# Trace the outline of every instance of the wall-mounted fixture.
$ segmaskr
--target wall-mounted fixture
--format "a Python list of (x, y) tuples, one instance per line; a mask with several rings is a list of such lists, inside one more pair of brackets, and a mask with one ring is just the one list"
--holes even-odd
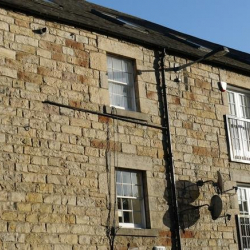
[(47, 28), (45, 27), (39, 29), (33, 30), (33, 33), (37, 34), (41, 34), (39, 35), (46, 33), (47, 32)]
[(227, 88), (227, 83), (226, 82), (222, 82), (222, 81), (218, 83), (220, 91), (223, 92), (225, 92)]
[[(180, 66), (168, 68), (164, 68), (164, 71), (167, 72), (177, 72), (186, 68), (196, 63), (198, 63), (204, 60), (210, 59), (210, 60), (218, 58), (224, 56), (229, 53), (229, 49), (227, 47), (221, 46), (216, 49), (215, 49), (208, 53), (198, 59), (194, 61)], [(140, 75), (144, 72), (153, 72), (156, 70), (137, 70), (137, 74)]]
[(25, 125), (24, 127), (25, 131), (29, 131), (30, 127), (29, 125)]
[(237, 192), (238, 188), (237, 186), (233, 186), (233, 187), (227, 190), (223, 190), (222, 193), (223, 194), (233, 190), (235, 190), (235, 194)]
[(199, 209), (203, 207), (207, 206), (213, 220), (215, 220), (219, 218), (222, 211), (222, 202), (221, 198), (217, 195), (215, 195), (211, 198), (210, 205), (206, 204), (198, 206), (194, 206), (191, 208), (190, 208), (180, 211), (180, 214), (184, 214), (186, 211)]
[(212, 180), (202, 181), (204, 180), (199, 180), (195, 183), (188, 186), (184, 187), (183, 191), (183, 195), (185, 195), (187, 187), (188, 188), (196, 185), (198, 187), (202, 187), (204, 184), (209, 183), (213, 183), (211, 184), (215, 187), (217, 194), (222, 194), (223, 192), (223, 180), (221, 175), (219, 171), (217, 171), (217, 182), (215, 182)]
[(222, 177), (222, 176), (218, 170), (217, 173), (217, 181), (215, 182), (212, 180), (202, 181), (204, 180), (199, 180), (195, 183), (184, 187), (183, 191), (183, 195), (185, 195), (188, 188), (196, 185), (198, 187), (202, 187), (204, 184), (209, 183), (213, 183), (211, 184), (215, 187), (217, 194), (224, 194), (230, 191), (235, 190), (236, 193), (238, 189), (238, 187), (237, 186), (233, 186), (233, 187), (227, 190), (224, 190), (224, 181)]
[(165, 250), (167, 249), (163, 246), (156, 246), (152, 249), (155, 250)]
[(210, 207), (209, 205), (208, 209), (210, 212), (213, 220), (215, 220), (219, 218), (222, 211), (222, 202), (221, 198), (217, 195), (215, 195), (211, 198)]
[(232, 220), (231, 219), (231, 214), (225, 214), (224, 216), (220, 216), (220, 218), (225, 218), (225, 222), (228, 221)]

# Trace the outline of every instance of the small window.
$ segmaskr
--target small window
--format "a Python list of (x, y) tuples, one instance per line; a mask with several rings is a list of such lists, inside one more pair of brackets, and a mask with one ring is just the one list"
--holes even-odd
[(134, 77), (134, 69), (132, 61), (127, 59), (110, 56), (109, 55), (107, 59), (108, 63), (108, 78), (109, 86), (110, 104), (111, 106), (122, 109), (134, 111), (136, 110), (135, 98)]
[(238, 190), (238, 200), (240, 215), (238, 215), (238, 227), (239, 237), (240, 241), (241, 249), (245, 250), (249, 250), (250, 248), (250, 188), (248, 187), (239, 187)]
[(246, 92), (228, 91), (228, 99), (230, 115), (227, 118), (228, 133), (229, 137), (230, 152), (231, 160), (236, 161), (250, 163), (250, 93)]
[(142, 176), (142, 172), (136, 171), (130, 171), (117, 169), (116, 174), (116, 194), (118, 211), (119, 223), (119, 227), (130, 228), (145, 228), (146, 225), (145, 220), (145, 212), (143, 188)]

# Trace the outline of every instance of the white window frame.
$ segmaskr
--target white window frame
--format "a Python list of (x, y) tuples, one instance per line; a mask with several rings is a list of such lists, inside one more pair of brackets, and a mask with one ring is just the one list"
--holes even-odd
[[(136, 111), (135, 90), (135, 82), (134, 65), (133, 60), (128, 59), (123, 57), (120, 57), (112, 55), (107, 55), (107, 61), (111, 60), (112, 62), (112, 67), (109, 67), (109, 63), (106, 64), (108, 64), (108, 78), (109, 88), (110, 102), (110, 106), (116, 108), (125, 110)], [(111, 89), (112, 88), (112, 84), (115, 85), (122, 85), (127, 87), (128, 98), (132, 101), (128, 102), (128, 100), (123, 104), (125, 105), (119, 105), (115, 103), (114, 102)], [(111, 79), (109, 76), (110, 74), (117, 73), (114, 68), (113, 61), (113, 59), (120, 60), (123, 65), (127, 65), (128, 70), (127, 72), (122, 67), (120, 71), (118, 71), (121, 74), (127, 74), (128, 76), (128, 81), (120, 81), (116, 79)], [(116, 94), (122, 96), (123, 96), (122, 92), (121, 94)]]
[[(118, 168), (117, 170), (116, 168), (116, 201), (117, 205), (118, 217), (119, 219), (122, 218), (123, 222), (119, 222), (119, 227), (124, 228), (146, 229), (145, 205), (144, 193), (143, 176), (143, 171), (132, 170), (128, 169), (122, 169)], [(137, 173), (139, 176), (140, 180), (141, 192), (141, 196), (132, 196), (118, 195), (117, 186), (118, 185), (128, 185), (128, 183), (124, 183), (121, 179), (121, 182), (118, 182), (117, 177), (117, 173), (120, 172), (124, 173), (124, 172), (132, 174), (133, 173)], [(124, 220), (124, 216), (123, 212), (130, 212), (132, 216), (133, 222), (134, 220), (134, 210), (132, 206), (131, 205), (131, 209), (123, 209), (122, 205), (122, 201), (121, 203), (121, 207), (119, 209), (119, 200), (126, 199), (132, 202), (134, 201), (132, 200), (138, 200), (140, 203), (141, 209), (140, 207), (141, 224), (131, 223), (125, 223)], [(132, 188), (137, 185), (135, 185), (131, 180), (131, 184)]]
[(238, 224), (238, 228), (240, 244), (242, 250), (250, 250), (250, 186), (239, 186), (238, 189), (238, 201), (240, 213), (237, 217)]
[[(228, 136), (229, 140), (230, 153), (230, 157), (231, 161), (247, 163), (250, 163), (250, 108), (249, 110), (250, 104), (250, 92), (245, 91), (233, 88), (228, 91), (228, 100), (230, 112), (231, 114), (226, 116)], [(247, 97), (247, 105), (248, 109), (243, 109), (239, 98), (243, 97)], [(234, 102), (230, 101), (229, 95), (234, 98)]]

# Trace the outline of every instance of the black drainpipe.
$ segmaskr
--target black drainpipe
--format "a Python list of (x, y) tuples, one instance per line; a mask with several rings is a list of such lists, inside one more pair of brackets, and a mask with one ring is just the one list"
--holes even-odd
[(171, 231), (172, 245), (172, 249), (177, 250), (181, 250), (181, 243), (180, 228), (178, 208), (177, 193), (176, 191), (175, 178), (174, 163), (171, 142), (170, 125), (169, 120), (168, 105), (166, 89), (166, 85), (164, 65), (165, 50), (159, 51), (160, 57), (160, 69), (162, 77), (162, 91), (163, 113), (163, 119), (164, 125), (162, 125), (168, 129), (163, 130), (164, 136), (166, 140), (165, 156), (166, 164), (166, 179), (168, 183), (168, 188), (170, 189), (170, 193), (169, 212), (171, 218)]

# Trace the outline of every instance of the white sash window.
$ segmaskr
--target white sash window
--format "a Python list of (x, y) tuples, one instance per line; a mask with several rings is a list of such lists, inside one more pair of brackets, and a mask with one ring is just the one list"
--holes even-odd
[(114, 107), (122, 109), (135, 111), (136, 109), (135, 97), (134, 78), (134, 70), (133, 61), (123, 58), (115, 57), (110, 55), (107, 57), (108, 69), (109, 94), (110, 96), (110, 105)]
[(250, 188), (248, 187), (239, 187), (238, 190), (238, 201), (240, 213), (240, 215), (238, 215), (238, 230), (239, 234), (241, 249), (244, 250), (250, 250)]
[(250, 95), (247, 93), (242, 93), (235, 91), (228, 91), (228, 98), (230, 114), (227, 118), (227, 123), (229, 139), (230, 151), (231, 160), (234, 161), (250, 163)]
[(138, 171), (132, 171), (118, 169), (116, 172), (116, 194), (118, 211), (119, 223), (119, 227), (132, 228), (145, 228), (146, 225), (145, 220), (145, 212), (143, 188), (142, 176), (142, 172)]

